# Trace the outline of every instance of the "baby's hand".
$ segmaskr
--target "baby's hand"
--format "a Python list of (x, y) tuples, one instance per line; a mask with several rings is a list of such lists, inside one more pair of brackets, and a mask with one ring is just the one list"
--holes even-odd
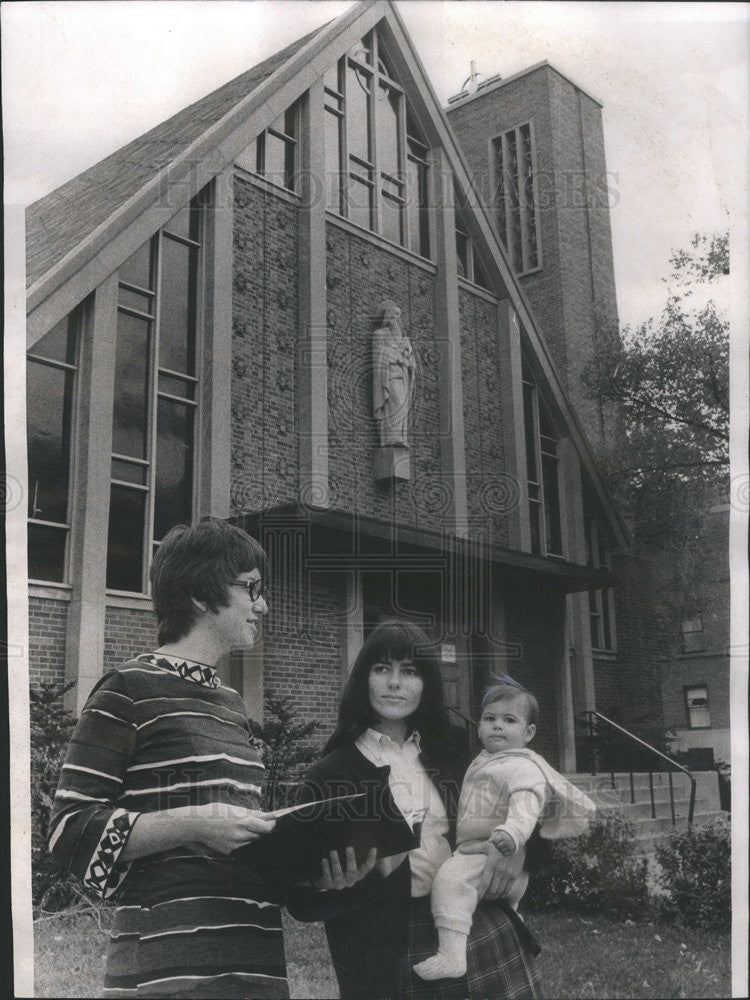
[(508, 856), (515, 852), (515, 844), (511, 835), (502, 830), (494, 830), (489, 839), (501, 855)]

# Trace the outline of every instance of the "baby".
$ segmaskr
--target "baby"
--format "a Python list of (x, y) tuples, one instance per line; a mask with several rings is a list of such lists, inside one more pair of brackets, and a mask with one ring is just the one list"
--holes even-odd
[[(539, 707), (533, 695), (505, 674), (500, 683), (489, 688), (483, 698), (478, 734), (484, 748), (469, 766), (463, 782), (458, 809), (457, 844), (489, 840), (507, 860), (507, 872), (514, 877), (504, 898), (515, 910), (526, 889), (529, 875), (524, 871), (525, 844), (539, 821), (541, 835), (551, 839), (582, 834), (596, 809), (591, 801), (526, 746), (535, 735)], [(437, 954), (414, 966), (414, 971), (425, 980), (459, 977), (466, 973), (466, 945), (478, 899), (478, 886), (486, 861), (486, 854), (461, 854), (458, 848), (436, 873), (431, 894), (432, 911), (440, 945)]]

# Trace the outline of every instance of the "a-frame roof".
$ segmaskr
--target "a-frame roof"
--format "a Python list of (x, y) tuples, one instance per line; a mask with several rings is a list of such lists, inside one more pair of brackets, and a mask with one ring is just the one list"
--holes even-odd
[[(628, 531), (615, 508), (574, 410), (569, 402), (535, 318), (474, 188), (466, 161), (392, 0), (363, 0), (343, 15), (260, 64), (137, 139), (29, 208), (27, 222), (29, 277), (27, 288), (27, 342), (29, 346), (93, 290), (211, 180), (229, 168), (242, 150), (335, 63), (356, 40), (378, 25), (386, 37), (388, 53), (429, 144), (442, 147), (464, 204), (470, 235), (493, 277), (496, 292), (509, 300), (517, 314), (533, 358), (533, 369), (546, 385), (620, 544), (628, 544)], [(60, 236), (53, 230), (60, 223)]]
[(324, 29), (318, 28), (145, 133), (28, 207), (26, 215), (26, 271), (27, 287), (31, 286), (98, 227), (118, 208), (213, 125)]

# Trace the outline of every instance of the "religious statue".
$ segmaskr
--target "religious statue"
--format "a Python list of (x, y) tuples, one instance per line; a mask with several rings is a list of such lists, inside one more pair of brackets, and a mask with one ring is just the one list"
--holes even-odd
[(380, 447), (393, 447), (408, 448), (408, 415), (415, 388), (416, 363), (410, 340), (402, 334), (401, 319), (401, 310), (393, 300), (386, 300), (380, 304), (377, 314), (379, 324), (373, 335), (373, 392), (374, 416), (379, 425)]

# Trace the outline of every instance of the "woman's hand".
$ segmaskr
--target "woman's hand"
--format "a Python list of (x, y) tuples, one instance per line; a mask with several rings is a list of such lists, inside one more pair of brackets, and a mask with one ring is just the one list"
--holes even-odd
[(229, 854), (234, 850), (272, 831), (275, 825), (275, 819), (260, 811), (234, 805), (214, 803), (209, 803), (202, 806), (186, 807), (195, 829), (194, 840), (221, 854)]
[(118, 860), (128, 861), (174, 848), (199, 845), (204, 849), (225, 855), (271, 831), (276, 821), (260, 811), (223, 803), (207, 803), (202, 805), (180, 807), (139, 815)]
[(349, 888), (367, 876), (375, 866), (377, 859), (377, 851), (375, 847), (371, 849), (365, 861), (361, 866), (357, 867), (355, 853), (353, 847), (347, 847), (345, 852), (346, 858), (346, 870), (342, 869), (341, 860), (337, 851), (331, 851), (328, 859), (324, 857), (321, 862), (321, 877), (312, 880), (313, 887), (321, 891), (338, 890)]
[(506, 861), (490, 841), (477, 841), (461, 844), (458, 849), (461, 854), (478, 854), (483, 853), (487, 855), (487, 861), (478, 885), (478, 899), (486, 898), (492, 900), (507, 896), (513, 883), (518, 876), (507, 871)]

